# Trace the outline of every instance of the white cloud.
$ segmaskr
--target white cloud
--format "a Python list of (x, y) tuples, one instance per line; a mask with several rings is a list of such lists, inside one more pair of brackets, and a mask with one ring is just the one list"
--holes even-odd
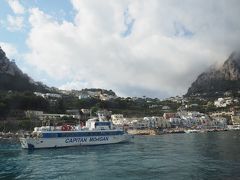
[(24, 7), (21, 5), (19, 0), (7, 0), (8, 3), (10, 7), (15, 14), (23, 14), (25, 11)]
[(24, 25), (24, 19), (23, 17), (15, 16), (8, 15), (7, 18), (7, 29), (10, 31), (17, 31), (22, 29)]
[(0, 46), (2, 49), (6, 54), (6, 56), (10, 58), (11, 59), (13, 59), (19, 56), (18, 52), (15, 46), (9, 43), (5, 42), (0, 42)]
[[(166, 96), (186, 93), (188, 87), (197, 76), (200, 73), (213, 63), (219, 61), (223, 62), (234, 49), (239, 46), (240, 38), (240, 23), (238, 19), (240, 12), (238, 9), (240, 2), (236, 0), (229, 1), (221, 0), (217, 3), (214, 1), (194, 1), (186, 0), (181, 2), (177, 0), (163, 1), (156, 0), (146, 1), (143, 0), (135, 1), (126, 0), (122, 1), (86, 1), (72, 0), (73, 7), (76, 11), (74, 23), (65, 21), (61, 22), (54, 21), (54, 18), (36, 8), (31, 9), (29, 20), (31, 27), (27, 42), (31, 52), (26, 55), (28, 62), (47, 73), (52, 77), (60, 81), (63, 80), (68, 83), (64, 83), (61, 87), (70, 88), (98, 87), (116, 90), (119, 95), (136, 96)], [(122, 33), (128, 29), (124, 15), (127, 9), (127, 15), (130, 20), (135, 20), (130, 32), (125, 38)]]

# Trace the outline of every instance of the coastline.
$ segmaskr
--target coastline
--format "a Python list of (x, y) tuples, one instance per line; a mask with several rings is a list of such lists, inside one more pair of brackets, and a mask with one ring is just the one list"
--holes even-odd
[(230, 131), (235, 131), (240, 130), (240, 129), (226, 129), (228, 128), (222, 129), (198, 129), (180, 128), (173, 128), (169, 129), (165, 129), (161, 130), (157, 129), (138, 129), (128, 130), (128, 133), (132, 135), (148, 135), (152, 136), (157, 135), (172, 134), (189, 133), (204, 133), (213, 132)]
[[(195, 133), (206, 133), (213, 132), (230, 131), (236, 131), (240, 130), (240, 129), (232, 129), (228, 128), (216, 129), (200, 129), (182, 128), (178, 128), (160, 129), (153, 129), (147, 128), (149, 129), (128, 129), (127, 131), (130, 135), (145, 136), (145, 135), (150, 136), (161, 135), (170, 134)], [(30, 135), (32, 133), (28, 131), (20, 131), (18, 132), (0, 132), (0, 139), (19, 139), (19, 137), (26, 136)]]

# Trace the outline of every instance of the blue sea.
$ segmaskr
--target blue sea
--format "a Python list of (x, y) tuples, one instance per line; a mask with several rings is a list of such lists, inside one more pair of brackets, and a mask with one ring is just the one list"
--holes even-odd
[(0, 140), (0, 179), (72, 179), (90, 180), (94, 179), (101, 180), (134, 180), (142, 179), (146, 180), (157, 179), (216, 179), (240, 179), (240, 131), (217, 132), (193, 134), (169, 134), (157, 136), (136, 136), (131, 142), (111, 145), (76, 147), (53, 149), (33, 150), (35, 151), (22, 150), (17, 142), (9, 140)]

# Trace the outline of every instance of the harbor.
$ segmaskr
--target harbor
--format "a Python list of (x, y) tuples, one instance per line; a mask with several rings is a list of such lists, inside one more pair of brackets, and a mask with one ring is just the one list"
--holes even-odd
[(0, 149), (0, 180), (39, 180), (43, 179), (58, 180), (139, 180), (187, 180), (191, 179), (210, 180), (220, 179), (240, 180), (240, 19), (240, 0), (201, 1), (157, 0), (125, 1), (97, 0), (0, 0)]
[(0, 178), (5, 179), (43, 179), (77, 179), (91, 179), (110, 180), (114, 179), (118, 180), (123, 179), (179, 179), (194, 179), (236, 179), (240, 176), (239, 167), (240, 166), (239, 143), (240, 131), (227, 131), (225, 132), (203, 133), (194, 133), (168, 134), (161, 136), (135, 136), (134, 142), (96, 146), (81, 146), (65, 148), (49, 149), (44, 149), (33, 151), (22, 150), (19, 143), (14, 142), (11, 140), (0, 140)]
[[(148, 129), (128, 129), (127, 131), (130, 135), (145, 136), (152, 136), (170, 134), (189, 133), (209, 133), (213, 132), (232, 131), (240, 131), (240, 126), (233, 126), (229, 125), (228, 127), (223, 129), (219, 128), (218, 129), (214, 128), (210, 129), (196, 129), (178, 128), (160, 129), (152, 129), (154, 128)], [(30, 131), (21, 131), (17, 132), (0, 132), (0, 139), (14, 139), (18, 140), (21, 136), (22, 137), (30, 136), (32, 132)]]

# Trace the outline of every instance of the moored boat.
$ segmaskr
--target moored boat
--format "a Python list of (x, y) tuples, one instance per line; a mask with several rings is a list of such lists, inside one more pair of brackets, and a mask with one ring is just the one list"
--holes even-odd
[(184, 130), (185, 133), (194, 133), (203, 132), (201, 130), (195, 129), (187, 129), (189, 130)]
[(122, 129), (115, 128), (110, 121), (99, 121), (96, 119), (91, 119), (86, 122), (86, 126), (83, 127), (66, 125), (56, 127), (48, 126), (36, 127), (30, 136), (26, 137), (21, 137), (20, 140), (22, 148), (27, 149), (50, 148), (66, 147), (71, 146), (89, 145), (93, 145), (110, 144), (124, 142), (128, 141), (133, 137)]

